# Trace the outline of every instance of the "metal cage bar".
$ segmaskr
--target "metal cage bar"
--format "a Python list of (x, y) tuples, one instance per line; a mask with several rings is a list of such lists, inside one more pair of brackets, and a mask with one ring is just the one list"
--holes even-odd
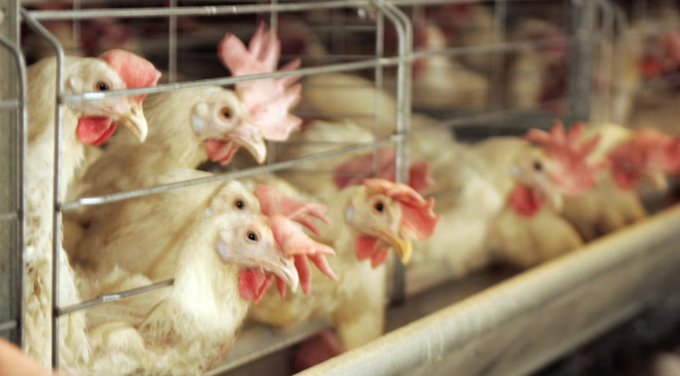
[(27, 123), (27, 112), (26, 105), (27, 83), (26, 65), (20, 49), (4, 36), (0, 35), (0, 44), (12, 55), (16, 69), (18, 81), (17, 88), (18, 92), (17, 99), (12, 101), (15, 105), (17, 119), (16, 130), (17, 154), (15, 167), (16, 171), (17, 183), (16, 211), (0, 215), (0, 221), (16, 221), (17, 229), (15, 244), (17, 255), (17, 271), (16, 275), (17, 295), (16, 310), (18, 314), (18, 319), (0, 325), (0, 331), (17, 328), (17, 343), (20, 347), (23, 342), (23, 329), (21, 325), (24, 317), (24, 303), (23, 280), (24, 276), (23, 259), (25, 248), (24, 238), (26, 222), (25, 218), (26, 202), (24, 193), (25, 183), (24, 175), (26, 155)]

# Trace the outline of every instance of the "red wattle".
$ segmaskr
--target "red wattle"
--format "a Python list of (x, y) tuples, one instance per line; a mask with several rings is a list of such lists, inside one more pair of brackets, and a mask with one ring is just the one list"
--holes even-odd
[(210, 160), (215, 162), (219, 162), (224, 165), (229, 163), (239, 148), (238, 144), (233, 144), (230, 142), (210, 139), (210, 140), (205, 141), (205, 145), (208, 156)]
[(511, 207), (520, 215), (528, 217), (532, 217), (540, 211), (545, 202), (545, 197), (529, 188), (528, 186), (520, 185), (512, 193), (510, 199)]
[(83, 117), (79, 119), (76, 131), (78, 137), (82, 143), (96, 146), (101, 144), (107, 140), (115, 131), (116, 127), (116, 123), (105, 117)]
[(241, 271), (239, 275), (239, 291), (242, 298), (248, 300), (258, 303), (262, 298), (271, 285), (274, 276), (266, 276), (262, 271), (254, 269), (247, 269)]

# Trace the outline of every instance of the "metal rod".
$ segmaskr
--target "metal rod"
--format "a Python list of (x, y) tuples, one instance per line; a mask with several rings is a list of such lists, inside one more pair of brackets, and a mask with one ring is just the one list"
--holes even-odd
[[(376, 61), (374, 72), (374, 97), (373, 130), (374, 139), (379, 139), (381, 131), (382, 125), (380, 112), (382, 107), (382, 103), (384, 80), (384, 67), (376, 62), (381, 59), (384, 55), (384, 17), (382, 12), (376, 12), (376, 37), (375, 41), (376, 45), (375, 54)], [(371, 169), (376, 177), (378, 175), (379, 161), (378, 153), (379, 149), (377, 146), (373, 148), (372, 163)]]
[(11, 330), (19, 327), (19, 321), (17, 320), (13, 320), (1, 323), (0, 324), (0, 332), (3, 331)]
[(117, 301), (145, 294), (167, 287), (172, 286), (174, 282), (174, 279), (167, 280), (140, 287), (113, 293), (101, 294), (94, 299), (74, 304), (61, 308), (57, 308), (57, 315), (61, 316), (96, 306), (103, 303)]
[(61, 150), (63, 106), (60, 100), (60, 95), (63, 91), (64, 81), (63, 83), (64, 55), (63, 50), (58, 40), (37, 21), (23, 8), (21, 12), (22, 17), (32, 29), (40, 35), (55, 49), (56, 55), (56, 77), (55, 100), (54, 164), (53, 209), (53, 231), (52, 242), (53, 240), (52, 278), (52, 364), (54, 368), (58, 368), (59, 363), (58, 334), (58, 318), (57, 313), (59, 297), (58, 291), (59, 269), (59, 252), (61, 248), (61, 238), (60, 234), (61, 214), (59, 208), (60, 204), (59, 202), (61, 193), (60, 184)]
[(19, 105), (19, 101), (15, 99), (10, 99), (12, 100), (6, 100), (0, 101), (0, 110), (8, 110), (17, 108)]
[(204, 178), (190, 180), (143, 189), (127, 191), (98, 197), (88, 197), (79, 199), (62, 205), (61, 210), (66, 211), (73, 210), (83, 206), (89, 206), (100, 205), (143, 196), (151, 194), (155, 194), (197, 185), (247, 177), (259, 174), (277, 171), (293, 167), (304, 163), (337, 156), (373, 148), (377, 144), (381, 146), (390, 144), (395, 142), (397, 138), (389, 137), (373, 143), (361, 144), (328, 152), (303, 157), (270, 165), (265, 165)]
[[(172, 14), (169, 18), (168, 50), (168, 82), (173, 83), (176, 81), (177, 69), (177, 16)], [(177, 0), (170, 0), (169, 5), (170, 9), (173, 9), (177, 8)]]
[[(409, 94), (410, 66), (409, 62), (401, 58), (397, 65), (397, 95), (396, 134), (398, 138), (396, 143), (395, 160), (395, 182), (408, 183), (408, 176), (405, 172), (408, 168), (408, 149), (407, 138), (403, 135), (408, 135), (411, 103)], [(375, 0), (373, 4), (394, 24), (398, 38), (398, 53), (400, 57), (408, 56), (412, 50), (412, 31), (408, 17), (395, 6), (380, 0)], [(405, 268), (399, 259), (393, 257), (392, 266), (392, 290), (391, 303), (396, 304), (402, 304), (405, 300)]]
[(304, 68), (291, 71), (280, 71), (271, 73), (211, 79), (160, 85), (152, 87), (108, 91), (104, 92), (88, 92), (80, 94), (65, 94), (60, 98), (67, 103), (77, 103), (85, 101), (124, 96), (158, 93), (183, 89), (231, 85), (235, 83), (261, 79), (276, 78), (291, 76), (302, 76), (358, 70), (374, 68), (376, 64), (387, 66), (397, 65), (401, 62), (442, 55), (457, 56), (472, 53), (481, 53), (497, 51), (523, 50), (556, 43), (573, 43), (569, 38), (546, 38), (534, 41), (530, 41), (463, 47), (435, 50), (421, 51), (397, 57), (374, 59), (368, 59), (364, 61), (329, 65), (321, 67)]
[[(491, 55), (492, 61), (493, 82), (501, 88), (491, 92), (495, 93), (491, 95), (491, 106), (497, 108), (502, 108), (504, 100), (503, 88), (505, 54), (501, 52)], [(507, 12), (507, 0), (495, 0), (494, 5), (494, 20), (493, 43), (499, 44), (504, 42), (506, 38)]]
[(107, 18), (111, 17), (120, 18), (141, 18), (183, 16), (208, 16), (237, 14), (241, 15), (270, 12), (274, 11), (281, 12), (296, 12), (317, 9), (328, 9), (365, 6), (369, 2), (360, 0), (345, 0), (341, 1), (316, 2), (308, 3), (292, 3), (278, 4), (211, 6), (181, 7), (172, 9), (166, 8), (138, 8), (116, 9), (91, 9), (74, 12), (65, 10), (59, 11), (31, 11), (30, 14), (37, 20), (61, 20)]
[(9, 221), (14, 220), (19, 218), (18, 213), (14, 212), (10, 213), (6, 213), (0, 214), (0, 222)]
[[(81, 21), (75, 18), (72, 22), (73, 33), (72, 38), (72, 43), (75, 48), (79, 48), (81, 44)], [(73, 11), (77, 12), (81, 10), (81, 0), (73, 0)]]
[[(2, 36), (0, 36), (0, 44), (9, 50), (14, 58), (19, 80), (17, 106), (17, 139), (18, 155), (16, 167), (17, 171), (17, 192), (18, 198), (16, 212), (8, 214), (12, 217), (17, 220), (17, 230), (16, 245), (18, 262), (17, 284), (18, 288), (17, 309), (19, 313), (17, 337), (17, 343), (20, 347), (23, 346), (23, 329), (20, 324), (23, 322), (25, 315), (23, 285), (24, 287), (24, 266), (25, 236), (26, 219), (25, 176), (26, 147), (28, 130), (27, 129), (27, 110), (26, 106), (27, 86), (27, 79), (26, 66), (23, 55), (18, 47)], [(8, 218), (1, 218), (0, 220), (5, 220)]]

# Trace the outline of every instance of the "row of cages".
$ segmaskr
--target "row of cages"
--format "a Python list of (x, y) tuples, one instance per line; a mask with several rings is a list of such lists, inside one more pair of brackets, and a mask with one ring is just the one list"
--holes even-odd
[(654, 150), (675, 153), (675, 117), (680, 59), (680, 12), (672, 1), (559, 0), (469, 1), (424, 0), (238, 1), (0, 0), (0, 93), (0, 333), (42, 364), (89, 374), (224, 374), (284, 350), (292, 365), (267, 370), (267, 374), (291, 374), (368, 343), (416, 317), (390, 314), (389, 306), (415, 310), (416, 298), (453, 281), (458, 284), (486, 272), (484, 288), (569, 253), (600, 237), (627, 227), (672, 203), (668, 179), (676, 173), (671, 161), (650, 160)]

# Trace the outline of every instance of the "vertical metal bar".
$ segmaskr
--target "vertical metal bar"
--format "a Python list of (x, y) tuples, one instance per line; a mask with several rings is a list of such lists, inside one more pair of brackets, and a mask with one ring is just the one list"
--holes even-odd
[(609, 119), (611, 105), (610, 101), (609, 88), (612, 81), (612, 46), (614, 30), (614, 10), (607, 0), (599, 0), (603, 18), (602, 29), (602, 34), (600, 50), (601, 57), (599, 70), (601, 77), (599, 77), (600, 81), (605, 83), (605, 87), (598, 93), (599, 109), (598, 120), (603, 121)]
[[(277, 143), (273, 141), (266, 141), (267, 145), (267, 159), (266, 164), (272, 164), (276, 163), (276, 153)], [(274, 32), (278, 34), (278, 11), (272, 10), (270, 14), (270, 18), (269, 23), (270, 23), (270, 27)], [(274, 6), (278, 4), (278, 0), (271, 0), (271, 4)]]
[[(383, 66), (376, 61), (374, 72), (374, 85), (375, 89), (374, 106), (374, 119), (373, 132), (375, 139), (379, 139), (380, 137), (382, 127), (381, 114), (384, 80), (384, 71)], [(376, 25), (376, 42), (375, 55), (376, 59), (382, 58), (384, 55), (384, 17), (382, 12), (377, 12)], [(372, 166), (371, 170), (374, 176), (377, 176), (378, 171), (379, 149), (376, 145), (373, 150)]]
[[(490, 107), (496, 109), (500, 109), (503, 107), (504, 97), (503, 88), (505, 57), (505, 52), (501, 51), (492, 52), (492, 72), (493, 80), (499, 89), (497, 90), (492, 90), (490, 94)], [(494, 5), (494, 20), (493, 43), (500, 44), (504, 42), (506, 38), (507, 12), (507, 0), (495, 0)]]
[[(612, 5), (614, 9), (616, 32), (614, 38), (614, 56), (612, 70), (613, 70), (612, 79), (613, 84), (611, 86), (612, 96), (616, 101), (624, 93), (623, 90), (627, 90), (627, 88), (623, 88), (622, 86), (624, 60), (626, 57), (625, 53), (628, 24), (626, 16), (622, 8), (617, 5)], [(610, 114), (617, 115), (611, 117), (611, 121), (621, 125), (628, 119), (619, 118), (619, 111), (610, 111)]]
[[(371, 0), (395, 26), (398, 38), (398, 52), (400, 60), (397, 66), (397, 104), (396, 133), (395, 182), (408, 182), (408, 136), (409, 132), (411, 107), (410, 96), (411, 87), (410, 82), (411, 77), (409, 73), (411, 66), (411, 62), (413, 34), (412, 26), (407, 16), (392, 4), (386, 3), (382, 0)], [(405, 269), (402, 263), (395, 258), (392, 264), (392, 295), (391, 300), (393, 304), (400, 304), (404, 302), (406, 297), (405, 274)]]
[[(74, 19), (72, 22), (72, 44), (74, 48), (79, 48), (81, 39), (81, 21), (78, 19)], [(73, 5), (72, 9), (75, 11), (81, 10), (81, 0), (73, 0)]]
[(25, 219), (24, 172), (26, 147), (27, 123), (26, 97), (27, 81), (25, 62), (20, 50), (7, 39), (0, 35), (0, 43), (6, 48), (10, 50), (14, 58), (19, 78), (18, 92), (18, 97), (19, 101), (17, 111), (18, 122), (16, 127), (18, 154), (17, 162), (15, 166), (17, 173), (17, 191), (18, 195), (17, 210), (18, 221), (16, 241), (16, 246), (18, 258), (18, 275), (17, 280), (18, 290), (17, 309), (19, 316), (18, 345), (23, 345), (23, 336), (21, 328), (24, 315), (23, 284), (23, 255), (25, 246), (24, 239)]
[(59, 270), (59, 253), (61, 246), (60, 226), (61, 222), (60, 199), (61, 192), (60, 181), (61, 155), (62, 123), (63, 108), (61, 101), (61, 95), (63, 91), (64, 52), (62, 47), (57, 39), (29, 14), (25, 9), (21, 9), (22, 18), (55, 49), (57, 64), (56, 71), (55, 116), (54, 172), (53, 187), (53, 224), (52, 228), (53, 232), (52, 237), (53, 244), (52, 277), (52, 364), (54, 368), (58, 368), (59, 362), (58, 333), (58, 308), (59, 296), (58, 292)]
[[(177, 69), (177, 16), (171, 15), (169, 19), (168, 50), (168, 80), (171, 84), (176, 81)], [(177, 7), (178, 0), (170, 0), (169, 5), (170, 9), (173, 9)]]
[[(274, 32), (278, 34), (278, 12), (275, 8), (271, 11), (270, 16), (270, 27)], [(276, 6), (278, 4), (278, 0), (271, 0), (271, 2), (272, 6)]]
[[(5, 157), (2, 168), (7, 168), (7, 178), (6, 197), (0, 197), (0, 207), (3, 211), (10, 208), (16, 212), (16, 224), (13, 243), (10, 237), (9, 224), (5, 224), (7, 232), (2, 232), (2, 244), (0, 250), (0, 258), (7, 261), (7, 268), (0, 276), (0, 283), (4, 286), (0, 295), (0, 319), (16, 317), (17, 326), (9, 338), (19, 346), (23, 346), (23, 321), (24, 317), (23, 270), (24, 236), (25, 221), (24, 217), (25, 209), (23, 167), (25, 159), (26, 116), (25, 103), (26, 77), (24, 60), (19, 48), (20, 42), (19, 0), (0, 0), (0, 35), (0, 43), (8, 50), (9, 54), (0, 54), (0, 65), (7, 67), (0, 74), (0, 90), (8, 99), (16, 96), (18, 104), (16, 112), (12, 111), (2, 115), (2, 120), (7, 120), (6, 124), (0, 124), (0, 137), (5, 141), (0, 144), (0, 148), (7, 148), (1, 152)], [(18, 80), (13, 76), (9, 67), (13, 60), (16, 67)], [(12, 189), (11, 182), (17, 185)]]
[(573, 25), (576, 44), (570, 52), (569, 63), (569, 85), (568, 89), (570, 102), (571, 115), (578, 119), (588, 119), (590, 112), (591, 86), (592, 70), (592, 38), (595, 22), (596, 3), (592, 1), (572, 0), (573, 13)]

